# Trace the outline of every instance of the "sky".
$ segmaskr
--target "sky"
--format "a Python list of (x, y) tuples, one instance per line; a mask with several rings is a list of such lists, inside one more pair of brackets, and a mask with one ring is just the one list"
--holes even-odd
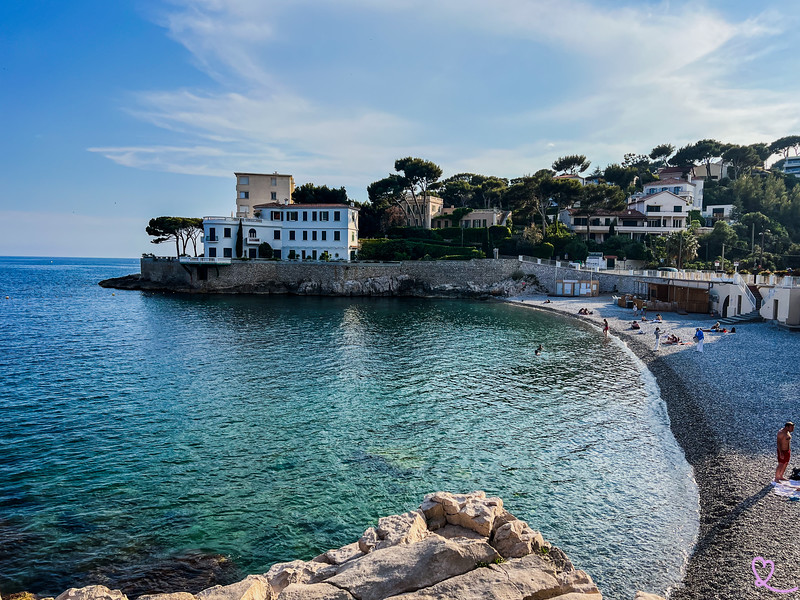
[(800, 134), (800, 17), (795, 0), (624, 1), (620, 0), (299, 0), (7, 0), (0, 4), (0, 256), (136, 257), (147, 251), (167, 256), (172, 248), (152, 245), (144, 229), (151, 217), (227, 215), (235, 208), (235, 172), (291, 173), (297, 182), (346, 188), (351, 199), (367, 201), (366, 185), (391, 173), (395, 159), (413, 155), (438, 163), (447, 177), (464, 171), (511, 178), (548, 168), (559, 155), (584, 154), (600, 169), (632, 152), (645, 154), (661, 142), (680, 146), (708, 137), (731, 143), (770, 142), (785, 135)]

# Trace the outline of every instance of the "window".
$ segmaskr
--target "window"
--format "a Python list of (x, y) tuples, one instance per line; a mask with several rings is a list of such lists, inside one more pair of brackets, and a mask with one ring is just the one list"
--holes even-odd
[(649, 188), (647, 192), (648, 195), (656, 193), (656, 189), (654, 188)]
[(317, 213), (316, 211), (312, 211), (312, 221), (317, 221)]
[(485, 219), (483, 219), (483, 226), (484, 228), (487, 227), (487, 220)]
[(255, 229), (252, 228), (248, 230), (248, 238), (252, 239), (256, 239), (257, 237), (257, 233)]
[(317, 258), (317, 252), (318, 251), (314, 250), (312, 252), (312, 257), (315, 261)]
[(638, 222), (635, 220), (623, 220), (621, 224), (625, 227), (634, 227), (638, 226)]
[(238, 211), (240, 212), (247, 213), (249, 208), (247, 205), (239, 205), (238, 207)]
[(659, 206), (647, 206), (646, 209), (647, 212), (660, 212), (661, 207)]
[(271, 192), (270, 196), (271, 198), (271, 200), (277, 200), (277, 193), (275, 192)]
[(674, 227), (678, 228), (682, 228), (683, 226), (683, 220), (681, 219), (675, 219), (673, 223)]
[(227, 227), (225, 228), (224, 229), (223, 234), (225, 238), (230, 238), (231, 236), (231, 228)]
[(250, 259), (254, 259), (257, 258), (257, 252), (256, 248), (249, 248), (248, 252), (248, 256)]
[(677, 186), (673, 188), (673, 193), (677, 195), (678, 194), (681, 192), (681, 188), (678, 186)]
[(282, 219), (281, 217), (282, 215), (281, 211), (271, 211), (271, 220), (274, 221), (281, 221)]
[(661, 227), (661, 221), (660, 219), (657, 219), (653, 220), (648, 220), (647, 224), (648, 226), (649, 227)]
[(240, 176), (238, 179), (238, 183), (241, 185), (249, 185), (249, 176)]
[(326, 231), (322, 231), (321, 234), (321, 239), (322, 241), (326, 241)]
[(277, 177), (271, 177), (271, 185), (273, 186), (277, 186)]
[(295, 239), (295, 232), (294, 230), (290, 230), (289, 233), (289, 239), (290, 241), (294, 241)]
[(673, 207), (674, 212), (678, 212), (678, 213), (682, 212), (682, 207), (679, 205), (677, 205)]
[(273, 239), (276, 240), (280, 240), (281, 238), (281, 230), (274, 230), (273, 235)]
[(329, 221), (329, 212), (327, 211), (320, 211), (319, 216), (319, 220), (322, 221)]
[(239, 199), (249, 199), (249, 192), (247, 191), (240, 191), (238, 194)]
[(279, 249), (274, 249), (273, 252), (273, 258), (280, 260), (281, 258), (281, 250)]
[(317, 239), (317, 231), (312, 231), (312, 241), (316, 241)]
[(308, 231), (305, 231), (305, 229), (302, 233), (302, 237), (303, 241), (307, 241), (308, 239)]
[(228, 258), (232, 258), (232, 249), (230, 248), (224, 248), (223, 251), (223, 257)]
[(586, 226), (587, 224), (587, 218), (581, 217), (577, 218), (574, 218), (574, 225), (577, 226)]
[(208, 241), (212, 242), (217, 240), (216, 236), (216, 232), (214, 227), (210, 227), (208, 231)]
[(333, 220), (336, 221), (340, 221), (340, 211), (334, 211), (333, 216)]
[(207, 249), (208, 256), (213, 258), (217, 256), (217, 249), (214, 247), (212, 247)]
[(288, 211), (286, 214), (286, 220), (289, 221), (298, 221), (298, 215), (299, 215), (298, 211)]
[(303, 211), (302, 215), (303, 215), (302, 221), (306, 221), (308, 220), (308, 216), (307, 211)]
[(334, 231), (334, 241), (340, 241), (340, 231)]

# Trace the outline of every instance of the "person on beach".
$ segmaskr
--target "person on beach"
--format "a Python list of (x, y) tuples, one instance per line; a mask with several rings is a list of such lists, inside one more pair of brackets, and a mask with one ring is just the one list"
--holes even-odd
[(661, 332), (659, 327), (656, 327), (654, 331), (655, 338), (655, 342), (654, 351), (657, 352), (659, 348), (660, 344), (660, 342)]
[(694, 337), (697, 343), (696, 352), (702, 353), (703, 351), (704, 338), (704, 334), (701, 328), (696, 328), (696, 332)]
[(646, 320), (647, 309), (647, 305), (646, 301), (642, 303), (641, 313), (644, 321), (645, 320)]
[(609, 332), (609, 325), (606, 319), (603, 319), (603, 332), (605, 337), (608, 338)]
[(633, 321), (631, 325), (631, 329), (636, 330), (640, 330), (640, 326), (638, 322), (637, 321)]
[(661, 313), (657, 314), (654, 321), (658, 323), (662, 323), (663, 321), (661, 314), (659, 314)]
[(776, 469), (774, 482), (778, 483), (782, 481), (787, 481), (784, 475), (791, 457), (791, 434), (795, 428), (793, 422), (786, 422), (784, 427), (780, 429), (777, 435), (777, 459), (778, 465)]
[(538, 356), (540, 355), (543, 350), (543, 346), (544, 345), (540, 344), (539, 345), (535, 351), (535, 355)]

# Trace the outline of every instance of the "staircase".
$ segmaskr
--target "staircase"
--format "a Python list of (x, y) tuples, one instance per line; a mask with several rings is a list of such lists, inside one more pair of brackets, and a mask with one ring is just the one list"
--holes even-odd
[(763, 319), (758, 310), (755, 310), (748, 313), (719, 319), (720, 324), (727, 324), (734, 325), (742, 323), (749, 322), (762, 321)]
[(747, 284), (747, 287), (753, 295), (756, 302), (755, 307), (756, 312), (761, 308), (762, 304), (763, 298), (757, 285)]

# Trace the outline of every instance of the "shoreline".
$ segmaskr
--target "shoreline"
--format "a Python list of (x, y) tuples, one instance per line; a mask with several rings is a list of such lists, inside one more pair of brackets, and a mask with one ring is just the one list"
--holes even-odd
[[(800, 584), (793, 567), (800, 563), (800, 546), (790, 539), (800, 515), (800, 506), (772, 494), (770, 482), (775, 473), (774, 435), (786, 420), (797, 420), (793, 401), (800, 390), (800, 376), (794, 373), (797, 342), (792, 333), (762, 322), (737, 325), (737, 334), (707, 334), (703, 354), (695, 352), (695, 345), (663, 346), (654, 353), (653, 320), (642, 324), (642, 334), (630, 329), (633, 311), (611, 304), (611, 297), (577, 298), (550, 298), (551, 302), (544, 306), (545, 296), (508, 298), (509, 303), (569, 316), (600, 326), (605, 317), (611, 326), (611, 334), (627, 345), (656, 379), (668, 412), (671, 431), (693, 469), (700, 498), (700, 526), (698, 539), (689, 557), (682, 581), (669, 592), (672, 600), (697, 600), (709, 598), (771, 597), (774, 592), (756, 589), (751, 563), (757, 556), (775, 562), (775, 572), (768, 585), (780, 589), (790, 589)], [(696, 326), (708, 328), (713, 320), (704, 315), (682, 315), (664, 313), (663, 333), (674, 332), (685, 340), (690, 340)], [(593, 315), (583, 316), (576, 314), (581, 306), (593, 311)]]

